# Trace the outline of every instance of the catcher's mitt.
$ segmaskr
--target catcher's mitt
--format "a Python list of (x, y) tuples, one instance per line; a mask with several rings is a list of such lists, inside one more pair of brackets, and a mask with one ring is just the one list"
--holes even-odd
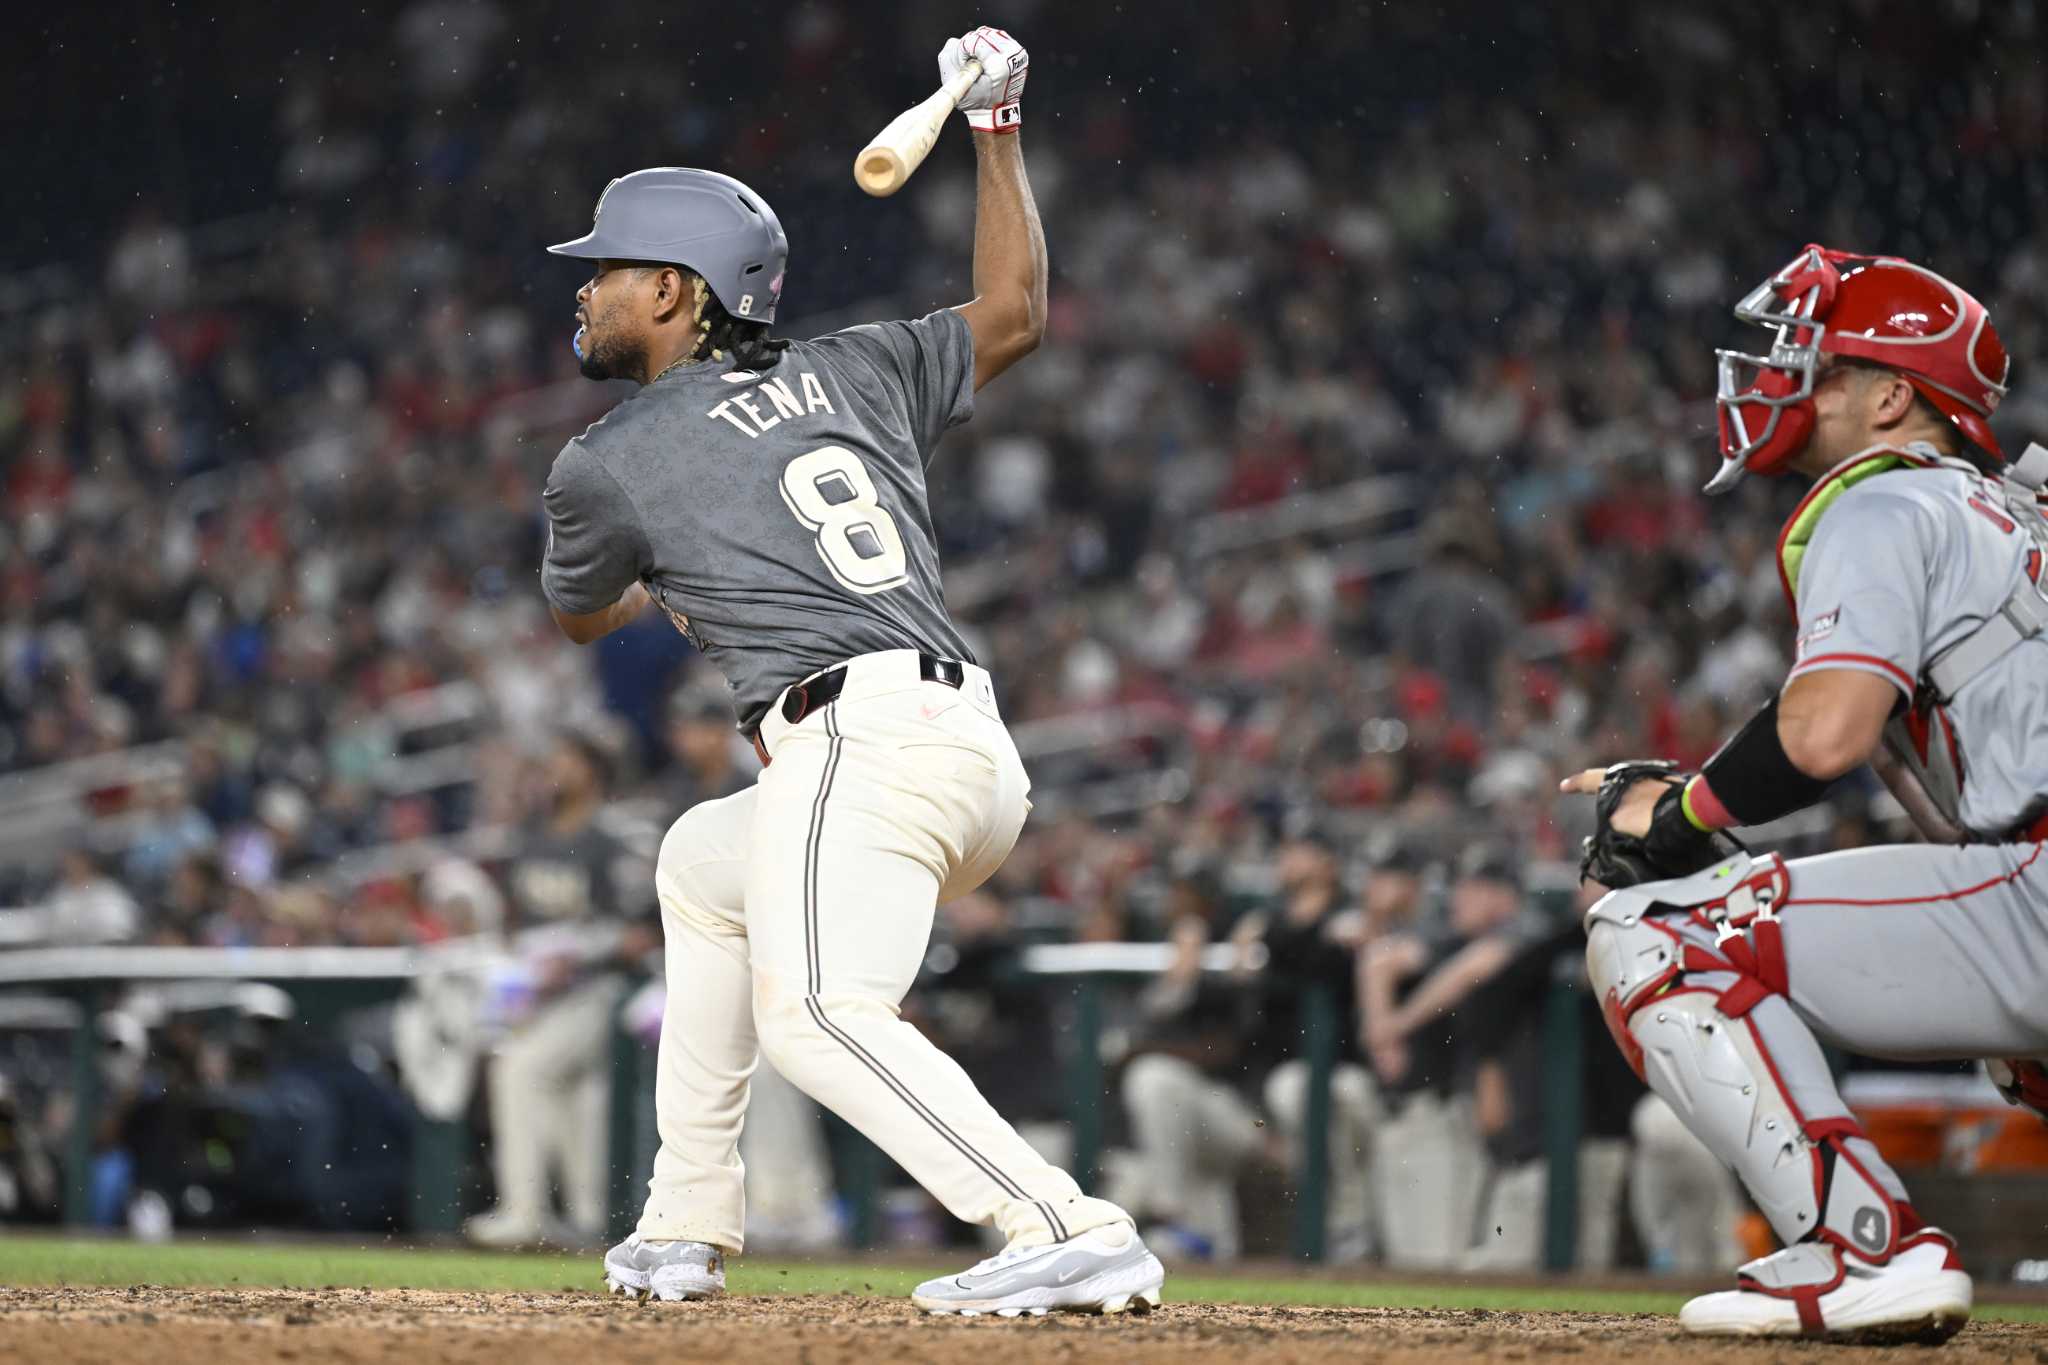
[[(1679, 802), (1686, 777), (1676, 772), (1676, 764), (1665, 760), (1637, 760), (1608, 766), (1596, 797), (1596, 831), (1583, 842), (1580, 877), (1613, 889), (1689, 875), (1723, 860), (1740, 847), (1731, 837), (1699, 830), (1685, 816)], [(1612, 828), (1611, 820), (1628, 790), (1641, 780), (1662, 780), (1667, 786), (1657, 803), (1647, 836), (1624, 834)]]

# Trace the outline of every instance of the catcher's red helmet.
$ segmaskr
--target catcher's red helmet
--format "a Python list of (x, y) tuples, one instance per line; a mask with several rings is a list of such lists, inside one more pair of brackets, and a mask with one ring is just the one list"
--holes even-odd
[(1706, 488), (1712, 494), (1733, 486), (1745, 471), (1775, 474), (1803, 449), (1813, 429), (1812, 391), (1823, 355), (1860, 359), (1895, 369), (1956, 426), (1962, 437), (1998, 463), (2006, 459), (1987, 421), (2006, 391), (2010, 360), (1981, 302), (1945, 278), (1901, 258), (1859, 255), (1811, 245), (1735, 306), (1739, 319), (1778, 330), (1768, 357), (1720, 349), (1717, 406), (1722, 467)]

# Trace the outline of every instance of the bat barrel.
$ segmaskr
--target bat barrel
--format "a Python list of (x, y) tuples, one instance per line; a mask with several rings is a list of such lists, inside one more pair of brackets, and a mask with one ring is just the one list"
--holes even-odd
[(871, 195), (888, 195), (898, 189), (908, 178), (909, 170), (901, 154), (892, 147), (876, 145), (865, 149), (857, 160), (855, 174), (860, 187)]
[(983, 70), (979, 61), (970, 58), (954, 76), (935, 93), (898, 115), (856, 157), (854, 172), (858, 186), (873, 197), (887, 196), (897, 191), (920, 165), (934, 143), (943, 124)]

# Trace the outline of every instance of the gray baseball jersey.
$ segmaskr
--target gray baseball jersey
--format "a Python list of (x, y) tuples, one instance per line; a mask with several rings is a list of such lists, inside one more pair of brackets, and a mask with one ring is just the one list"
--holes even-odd
[(742, 730), (751, 734), (783, 687), (862, 653), (907, 648), (974, 663), (945, 609), (924, 475), (940, 435), (973, 414), (972, 332), (957, 312), (944, 309), (921, 319), (864, 325), (791, 346), (760, 375), (718, 360), (682, 365), (642, 388), (563, 448), (543, 493), (549, 536), (542, 572), (543, 593), (560, 610), (578, 615), (602, 610), (637, 580), (729, 680)]
[[(1955, 460), (1934, 467), (1890, 469), (1857, 481), (1825, 507), (1796, 572), (1799, 633), (1793, 677), (1817, 669), (1851, 669), (1875, 673), (1893, 682), (1910, 700), (1929, 661), (1995, 615), (2020, 585), (2041, 582), (2042, 560), (2035, 537), (2018, 524), (2004, 486)], [(2022, 640), (1966, 683), (1947, 706), (1934, 706), (1926, 696), (1901, 722), (1920, 766), (1953, 777), (1956, 792), (1934, 794), (1966, 831), (1997, 840), (2040, 813), (2048, 792), (2048, 636)]]

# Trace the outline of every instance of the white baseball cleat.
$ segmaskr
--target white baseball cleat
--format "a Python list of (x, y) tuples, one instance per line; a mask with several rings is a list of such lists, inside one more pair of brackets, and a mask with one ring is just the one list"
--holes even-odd
[(1119, 1223), (1093, 1229), (1056, 1244), (1009, 1248), (957, 1275), (932, 1280), (919, 1285), (912, 1295), (914, 1305), (935, 1315), (1041, 1316), (1050, 1311), (1114, 1314), (1127, 1311), (1146, 1312), (1160, 1304), (1164, 1271), (1130, 1223)]
[(1689, 1301), (1679, 1313), (1682, 1330), (1695, 1335), (1797, 1337), (1870, 1343), (1909, 1341), (1936, 1343), (1953, 1335), (1967, 1323), (1973, 1302), (1972, 1281), (1961, 1269), (1953, 1240), (1937, 1229), (1926, 1228), (1907, 1237), (1890, 1259), (1878, 1265), (1825, 1243), (1803, 1242), (1742, 1266), (1738, 1271), (1739, 1289), (1705, 1295)]
[(724, 1252), (713, 1245), (689, 1241), (646, 1241), (636, 1232), (608, 1251), (603, 1261), (608, 1292), (638, 1299), (647, 1298), (664, 1301), (704, 1299), (721, 1295), (725, 1289)]

